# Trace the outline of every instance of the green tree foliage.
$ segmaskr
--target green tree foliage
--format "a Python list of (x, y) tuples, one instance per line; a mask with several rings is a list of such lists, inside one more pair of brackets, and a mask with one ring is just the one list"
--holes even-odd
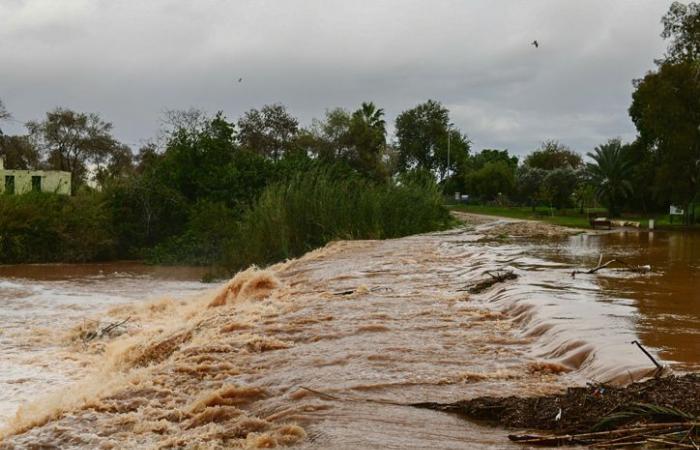
[(568, 207), (572, 202), (572, 195), (578, 183), (578, 175), (574, 170), (567, 168), (561, 168), (547, 171), (542, 183), (540, 190), (540, 197), (545, 203), (558, 209)]
[(397, 237), (409, 234), (444, 228), (450, 223), (449, 213), (442, 207), (442, 198), (433, 180), (426, 182), (424, 177), (408, 177), (399, 183), (377, 183), (355, 175), (341, 176), (332, 169), (324, 168), (301, 174), (287, 181), (273, 184), (267, 188), (251, 209), (245, 212), (229, 245), (227, 266), (234, 270), (244, 267), (251, 263), (266, 264), (297, 256), (335, 239), (371, 238), (376, 239)]
[(280, 159), (286, 152), (290, 150), (299, 130), (298, 120), (289, 113), (284, 105), (280, 104), (264, 105), (260, 110), (252, 109), (244, 114), (238, 121), (238, 141), (243, 148), (274, 160)]
[[(400, 171), (406, 171), (414, 168), (423, 169), (436, 173), (440, 180), (444, 180), (447, 174), (464, 164), (469, 154), (470, 144), (468, 138), (459, 131), (450, 127), (449, 110), (439, 102), (432, 100), (428, 101), (413, 108), (403, 112), (397, 117), (395, 126), (398, 149), (398, 166)], [(450, 163), (448, 168), (448, 135), (450, 151)]]
[(485, 149), (469, 157), (468, 162), (468, 168), (477, 170), (483, 167), (486, 163), (502, 161), (503, 162), (514, 170), (518, 167), (518, 158), (509, 154), (508, 150)]
[(632, 191), (628, 197), (626, 203), (631, 210), (646, 213), (653, 211), (665, 210), (665, 205), (659, 202), (660, 196), (656, 195), (655, 180), (657, 164), (657, 153), (643, 143), (639, 138), (633, 142), (625, 145), (627, 156), (630, 160), (630, 164), (632, 168), (630, 179), (632, 186)]
[(594, 186), (590, 182), (586, 181), (580, 181), (572, 194), (572, 198), (575, 204), (579, 209), (579, 214), (584, 214), (584, 209), (592, 207), (595, 205), (596, 191)]
[(114, 258), (113, 235), (111, 225), (114, 221), (109, 210), (104, 204), (104, 198), (100, 193), (81, 192), (71, 197), (53, 194), (31, 192), (23, 195), (14, 195), (0, 196), (0, 263), (20, 263), (60, 261), (69, 262), (80, 262)]
[(529, 205), (534, 209), (539, 198), (540, 189), (548, 172), (545, 170), (531, 167), (527, 165), (521, 165), (516, 170), (515, 182), (516, 186), (516, 197), (521, 203)]
[[(158, 263), (227, 264), (234, 269), (254, 262), (263, 264), (298, 254), (334, 239), (362, 237), (385, 238), (443, 228), (451, 221), (435, 183), (433, 171), (414, 171), (389, 177), (384, 112), (369, 101), (350, 114), (342, 110), (328, 111), (325, 123), (317, 121), (310, 130), (284, 135), (268, 130), (263, 112), (262, 134), (251, 133), (259, 116), (251, 113), (244, 117), (251, 125), (243, 139), (221, 113), (211, 117), (197, 110), (171, 111), (165, 117), (166, 132), (153, 144), (142, 147), (136, 156), (109, 137), (109, 126), (97, 117), (56, 109), (44, 122), (29, 124), (51, 164), (68, 161), (85, 178), (87, 167), (97, 167), (95, 177), (102, 191), (81, 187), (72, 198), (38, 193), (0, 197), (0, 262), (50, 261), (55, 260), (77, 261), (107, 258), (146, 258)], [(109, 141), (109, 149), (92, 152), (88, 144), (94, 137), (96, 142)], [(29, 156), (29, 149), (16, 154)]]
[(572, 150), (568, 147), (554, 140), (549, 140), (543, 142), (538, 150), (534, 151), (525, 158), (524, 164), (532, 168), (537, 168), (550, 171), (557, 169), (568, 169), (575, 170), (583, 167), (583, 161), (580, 155)]
[(515, 171), (509, 164), (502, 160), (500, 161), (491, 161), (486, 163), (479, 169), (469, 173), (466, 177), (466, 184), (468, 188), (468, 192), (473, 193), (486, 200), (490, 200), (502, 196), (500, 195), (510, 196), (515, 188)]
[(383, 109), (377, 107), (372, 103), (363, 102), (359, 109), (352, 114), (346, 139), (349, 152), (347, 156), (347, 163), (359, 172), (377, 180), (386, 178), (386, 173), (382, 164), (382, 160), (386, 144), (386, 133)]
[(125, 145), (116, 145), (100, 166), (96, 168), (94, 176), (95, 181), (101, 188), (105, 188), (108, 184), (119, 179), (124, 179), (132, 175), (134, 168), (134, 156), (130, 148)]
[(515, 187), (515, 174), (518, 162), (518, 158), (510, 155), (507, 150), (485, 149), (469, 157), (466, 162), (465, 167), (464, 184), (465, 192), (475, 195), (485, 200), (491, 200), (501, 195), (510, 196), (514, 193)]
[(325, 111), (324, 120), (314, 119), (310, 128), (302, 130), (297, 139), (297, 145), (323, 162), (332, 164), (345, 158), (349, 151), (347, 147), (346, 137), (349, 132), (351, 118), (351, 114), (346, 110), (342, 108), (336, 108)]
[(58, 108), (46, 114), (46, 118), (42, 121), (33, 121), (26, 124), (34, 141), (38, 143), (39, 149), (43, 152), (48, 168), (55, 170), (62, 170), (71, 172), (74, 191), (87, 180), (88, 165), (102, 163), (112, 152), (121, 147), (111, 135), (112, 125), (104, 121), (96, 114), (79, 113), (68, 109)]
[(656, 196), (665, 203), (669, 202), (687, 207), (698, 193), (700, 172), (700, 80), (691, 62), (663, 63), (657, 71), (651, 72), (642, 79), (637, 81), (632, 104), (629, 113), (639, 132), (641, 142), (651, 153), (656, 165), (656, 175), (654, 181)]
[(662, 21), (663, 27), (662, 38), (670, 40), (667, 50), (665, 62), (673, 63), (682, 62), (696, 62), (700, 60), (700, 4), (693, 2), (686, 4), (676, 1), (671, 5), (667, 14), (663, 16)]
[(38, 150), (31, 140), (29, 136), (15, 135), (10, 136), (6, 135), (0, 135), (0, 157), (4, 158), (4, 163), (6, 168), (27, 170), (25, 169), (37, 169), (40, 165), (40, 155)]
[(371, 102), (363, 102), (360, 108), (356, 110), (352, 114), (342, 108), (338, 108), (327, 111), (324, 121), (314, 120), (310, 128), (301, 132), (297, 140), (297, 145), (310, 154), (314, 155), (322, 162), (328, 164), (344, 163), (359, 173), (376, 180), (384, 180), (389, 175), (384, 160), (386, 153), (386, 132), (383, 109), (377, 107)]
[(595, 190), (596, 196), (608, 209), (611, 216), (616, 217), (621, 212), (620, 208), (632, 191), (631, 179), (633, 174), (632, 161), (619, 139), (611, 139), (607, 143), (596, 147), (593, 153), (587, 155), (594, 161), (586, 166)]

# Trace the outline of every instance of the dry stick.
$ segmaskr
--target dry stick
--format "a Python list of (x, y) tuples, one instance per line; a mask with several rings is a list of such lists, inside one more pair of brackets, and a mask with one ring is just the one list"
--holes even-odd
[(646, 430), (669, 429), (684, 427), (690, 427), (699, 425), (700, 423), (694, 422), (676, 422), (674, 423), (653, 423), (631, 428), (620, 429), (607, 431), (576, 434), (534, 436), (533, 434), (521, 439), (516, 435), (508, 436), (512, 440), (524, 443), (533, 443), (551, 440), (563, 440), (582, 439), (603, 437), (626, 433), (642, 431)]
[(131, 317), (129, 316), (124, 320), (120, 322), (116, 323), (112, 323), (101, 330), (100, 335), (102, 336), (123, 325), (129, 321)]
[(631, 342), (633, 343), (631, 344), (636, 344), (639, 348), (654, 364), (657, 368), (659, 370), (663, 370), (663, 366), (657, 362), (655, 358), (636, 340)]
[[(643, 431), (645, 432), (627, 435), (612, 439), (600, 442), (591, 445), (589, 446), (597, 448), (599, 447), (603, 448), (613, 446), (613, 444), (618, 444), (629, 445), (629, 442), (622, 442), (631, 439), (635, 439), (643, 437), (647, 438), (655, 435), (659, 437), (666, 437), (670, 436), (674, 434), (685, 433), (685, 430), (675, 431), (671, 433), (668, 433), (663, 429), (651, 431), (647, 430)], [(689, 431), (693, 429), (692, 426)]]
[(591, 269), (585, 271), (581, 271), (575, 270), (572, 273), (572, 277), (576, 275), (577, 274), (593, 274), (597, 272), (597, 271), (606, 267), (615, 262), (618, 262), (618, 260), (614, 259), (602, 264), (600, 261), (597, 266)]
[(646, 442), (651, 442), (658, 443), (677, 448), (687, 448), (694, 449), (696, 448), (692, 446), (687, 444), (683, 444), (676, 442), (666, 441), (661, 439), (653, 438), (649, 438)]
[(604, 264), (600, 264), (596, 267), (586, 272), (588, 274), (593, 274), (599, 270), (604, 268), (615, 262), (620, 262), (616, 259), (612, 259)]
[[(600, 446), (597, 448), (612, 448), (619, 447), (636, 446), (640, 446), (646, 443), (648, 441), (644, 440), (643, 441), (639, 441), (623, 442), (610, 444), (610, 445)], [(594, 447), (596, 446), (591, 446)]]
[(601, 255), (598, 262), (597, 266), (591, 269), (584, 271), (574, 270), (571, 274), (573, 278), (576, 274), (593, 274), (602, 269), (607, 267), (613, 263), (619, 263), (626, 267), (628, 270), (636, 272), (645, 272), (640, 266), (634, 266), (620, 259), (613, 259), (603, 264), (602, 261), (602, 255)]
[(692, 438), (692, 437), (689, 436), (689, 439), (691, 443), (695, 448), (696, 450), (700, 450), (700, 446), (698, 446)]

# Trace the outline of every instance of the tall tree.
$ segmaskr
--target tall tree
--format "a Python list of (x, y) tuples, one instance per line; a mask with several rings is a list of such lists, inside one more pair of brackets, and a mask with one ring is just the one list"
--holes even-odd
[(568, 207), (572, 201), (572, 195), (579, 181), (578, 173), (570, 168), (559, 168), (553, 170), (547, 171), (542, 183), (540, 190), (540, 198), (550, 205), (558, 209)]
[(371, 102), (363, 102), (360, 108), (353, 113), (350, 120), (346, 141), (349, 149), (348, 162), (351, 166), (360, 172), (374, 179), (383, 179), (387, 175), (382, 164), (382, 159), (386, 144), (386, 133), (383, 109), (377, 107)]
[(46, 118), (42, 122), (33, 121), (26, 124), (31, 135), (43, 153), (50, 169), (69, 171), (72, 175), (74, 189), (85, 181), (89, 165), (101, 163), (108, 155), (120, 146), (111, 134), (112, 127), (111, 123), (105, 122), (96, 114), (79, 113), (68, 109), (58, 108), (46, 114)]
[(331, 163), (337, 161), (346, 156), (348, 151), (347, 146), (346, 137), (349, 131), (351, 119), (351, 114), (346, 110), (341, 108), (326, 110), (324, 119), (313, 119), (311, 126), (300, 131), (295, 144), (310, 154), (327, 163)]
[(516, 171), (516, 191), (517, 197), (520, 202), (528, 204), (534, 210), (537, 205), (538, 195), (539, 191), (548, 172), (545, 170), (524, 165), (520, 165)]
[(663, 30), (661, 34), (662, 37), (669, 40), (665, 62), (675, 62), (694, 61), (696, 62), (700, 60), (700, 4), (694, 2), (684, 4), (675, 0), (670, 7), (668, 12), (662, 17)]
[(468, 189), (468, 192), (476, 194), (487, 200), (498, 198), (502, 195), (508, 196), (511, 195), (515, 187), (515, 169), (503, 160), (493, 160), (487, 162), (479, 169), (469, 173), (466, 177), (465, 183)]
[(363, 175), (376, 180), (384, 180), (389, 173), (388, 163), (383, 159), (387, 158), (386, 127), (383, 109), (379, 108), (372, 102), (363, 102), (357, 110), (351, 113), (341, 107), (326, 111), (324, 120), (314, 120), (311, 127), (301, 131), (295, 143), (309, 154), (315, 155), (318, 159), (327, 163), (342, 162)]
[(587, 168), (598, 199), (607, 207), (609, 212), (612, 217), (619, 215), (622, 204), (632, 192), (632, 183), (633, 169), (632, 160), (619, 139), (612, 139), (596, 148), (587, 154), (594, 162), (588, 163)]
[(238, 121), (237, 125), (239, 130), (238, 137), (239, 142), (242, 147), (277, 161), (290, 149), (299, 130), (298, 120), (290, 114), (282, 104), (264, 105), (260, 110), (252, 109), (244, 114)]
[(0, 157), (4, 158), (5, 168), (26, 170), (39, 168), (40, 162), (40, 157), (39, 152), (29, 136), (17, 135), (4, 136), (0, 134)]
[(496, 197), (500, 194), (509, 196), (514, 193), (515, 185), (515, 174), (518, 162), (518, 158), (510, 155), (507, 150), (485, 149), (469, 157), (464, 168), (464, 187), (467, 193), (479, 195), (486, 199), (491, 199)]
[(444, 180), (445, 176), (465, 161), (468, 156), (470, 144), (468, 138), (459, 131), (450, 126), (449, 111), (439, 101), (429, 100), (424, 103), (401, 113), (396, 120), (396, 135), (398, 143), (399, 161), (399, 170), (404, 171), (414, 168), (424, 169), (437, 174), (440, 180)]
[(572, 150), (567, 146), (555, 140), (547, 140), (542, 143), (539, 149), (528, 155), (524, 160), (524, 164), (532, 168), (537, 168), (545, 170), (566, 169), (575, 170), (583, 166), (583, 161), (580, 155)]
[(135, 170), (134, 161), (134, 156), (130, 148), (125, 145), (118, 145), (113, 149), (103, 163), (96, 168), (94, 175), (94, 179), (101, 187), (105, 187), (110, 182), (129, 177), (133, 175)]
[(656, 164), (656, 175), (654, 179), (654, 190), (658, 199), (667, 204), (672, 203), (687, 208), (697, 195), (700, 184), (700, 83), (691, 61), (677, 63), (663, 63), (657, 71), (648, 73), (642, 80), (638, 80), (629, 113), (639, 133), (641, 143), (649, 149)]

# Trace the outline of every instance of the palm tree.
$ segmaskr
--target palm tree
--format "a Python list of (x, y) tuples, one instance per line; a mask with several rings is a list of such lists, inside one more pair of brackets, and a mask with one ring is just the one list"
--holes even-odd
[(590, 173), (597, 197), (608, 209), (612, 217), (617, 216), (622, 202), (632, 193), (632, 185), (630, 180), (632, 176), (633, 164), (626, 150), (619, 139), (611, 139), (606, 143), (595, 148), (593, 153), (588, 152), (588, 156), (595, 162), (587, 164), (587, 169)]
[(384, 115), (384, 110), (375, 106), (373, 102), (363, 102), (360, 110), (363, 118), (367, 125), (372, 128), (381, 132), (382, 135), (386, 135)]

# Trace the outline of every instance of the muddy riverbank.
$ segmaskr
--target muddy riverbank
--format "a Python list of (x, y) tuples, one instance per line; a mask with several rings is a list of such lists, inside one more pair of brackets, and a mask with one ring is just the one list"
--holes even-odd
[[(592, 380), (623, 384), (651, 373), (650, 361), (629, 342), (640, 338), (639, 305), (605, 292), (598, 277), (570, 277), (571, 267), (590, 264), (588, 260), (567, 259), (567, 250), (577, 238), (568, 230), (531, 223), (485, 221), (447, 232), (386, 241), (336, 242), (296, 260), (261, 270), (251, 269), (237, 275), (229, 284), (186, 298), (168, 298), (146, 303), (127, 303), (104, 311), (112, 319), (131, 319), (122, 336), (83, 343), (76, 322), (72, 339), (64, 341), (62, 352), (92, 369), (70, 387), (63, 387), (24, 405), (5, 426), (2, 448), (49, 445), (85, 448), (196, 448), (293, 446), (300, 448), (503, 448), (511, 445), (504, 430), (470, 422), (454, 415), (396, 405), (428, 401), (442, 403), (481, 397), (552, 395)], [(495, 270), (510, 270), (519, 276), (474, 295), (467, 290)], [(680, 370), (691, 370), (700, 360), (689, 354), (683, 360), (658, 358)], [(319, 397), (305, 388), (352, 400), (337, 401)], [(611, 272), (605, 282), (633, 279), (627, 274)], [(649, 350), (657, 356), (669, 350), (653, 344)], [(677, 320), (692, 320), (673, 312)], [(639, 283), (657, 279), (646, 275)]]

